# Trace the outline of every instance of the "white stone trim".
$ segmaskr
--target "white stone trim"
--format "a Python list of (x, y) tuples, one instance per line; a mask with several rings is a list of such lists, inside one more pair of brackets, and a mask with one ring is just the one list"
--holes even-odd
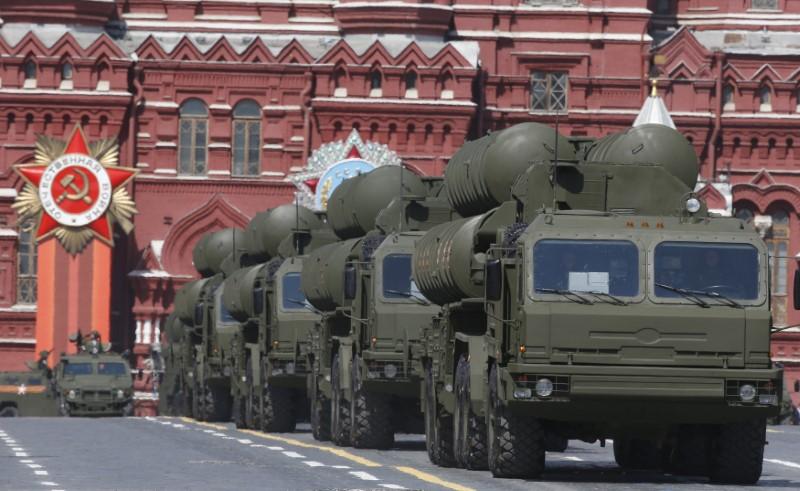
[(36, 338), (0, 338), (0, 344), (15, 344), (36, 345)]
[(298, 31), (314, 33), (324, 32), (328, 33), (339, 34), (339, 26), (331, 25), (278, 24), (269, 24), (251, 23), (243, 24), (239, 22), (194, 22), (190, 21), (186, 22), (175, 21), (147, 20), (141, 20), (135, 19), (127, 22), (127, 27), (135, 29), (160, 30), (170, 29), (189, 30), (218, 30), (222, 31), (234, 29), (238, 31), (245, 30), (249, 32), (287, 32)]
[(177, 146), (176, 142), (164, 141), (157, 141), (155, 145), (156, 148), (176, 148)]
[(99, 92), (91, 90), (71, 90), (67, 91), (54, 89), (27, 89), (5, 88), (0, 88), (0, 94), (9, 94), (22, 95), (26, 94), (45, 95), (64, 95), (68, 94), (72, 95), (91, 96), (99, 96), (103, 97), (110, 96), (121, 96), (130, 97), (132, 94), (126, 91), (111, 91)]
[(177, 175), (177, 171), (176, 169), (164, 168), (159, 168), (152, 171), (156, 174), (160, 174)]
[(0, 188), (0, 198), (16, 198), (18, 194), (17, 190), (14, 188)]
[(152, 101), (144, 99), (143, 103), (145, 107), (162, 108), (173, 108), (177, 109), (179, 106), (176, 102), (172, 101)]
[(299, 111), (302, 109), (300, 105), (266, 105), (262, 107), (262, 110), (267, 111), (273, 110), (274, 111)]
[(607, 41), (630, 42), (639, 42), (648, 43), (652, 42), (652, 37), (648, 35), (617, 33), (596, 33), (574, 32), (509, 31), (467, 30), (453, 30), (451, 35), (461, 38), (470, 38), (491, 39), (500, 38), (565, 41)]
[(231, 145), (229, 143), (219, 142), (215, 142), (213, 143), (209, 143), (208, 146), (209, 149), (231, 149)]
[(18, 232), (14, 229), (10, 228), (0, 228), (0, 237), (16, 237), (18, 236)]
[(318, 102), (340, 102), (365, 104), (392, 104), (415, 105), (453, 106), (472, 107), (477, 105), (471, 101), (460, 101), (433, 99), (418, 99), (414, 100), (406, 99), (376, 98), (378, 97), (357, 98), (321, 97), (316, 97), (312, 100)]

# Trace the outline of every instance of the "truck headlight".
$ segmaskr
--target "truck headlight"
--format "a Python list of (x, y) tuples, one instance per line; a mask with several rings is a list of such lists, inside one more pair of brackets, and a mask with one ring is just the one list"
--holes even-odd
[(386, 364), (384, 368), (384, 373), (387, 378), (392, 378), (396, 377), (398, 373), (398, 369), (396, 365), (392, 364)]
[(692, 197), (687, 200), (685, 204), (686, 208), (687, 211), (691, 213), (695, 213), (699, 211), (701, 209), (701, 205), (700, 201), (696, 198)]
[(295, 365), (293, 362), (289, 362), (285, 365), (285, 369), (286, 373), (287, 374), (291, 375), (295, 373)]
[(71, 400), (75, 400), (77, 397), (78, 393), (76, 390), (72, 389), (68, 391), (67, 395), (67, 399)]
[(120, 389), (119, 391), (118, 389), (116, 394), (118, 399), (122, 399), (126, 396), (125, 395), (124, 391)]
[(548, 397), (552, 394), (553, 390), (553, 384), (551, 380), (546, 378), (542, 378), (536, 381), (535, 389), (536, 395), (540, 397)]
[(742, 384), (739, 389), (739, 395), (741, 400), (745, 402), (749, 402), (753, 401), (756, 395), (756, 390), (754, 386), (749, 384)]

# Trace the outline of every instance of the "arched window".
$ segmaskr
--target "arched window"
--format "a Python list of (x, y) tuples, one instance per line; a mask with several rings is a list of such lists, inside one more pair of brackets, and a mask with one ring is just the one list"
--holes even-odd
[(723, 88), (722, 99), (723, 107), (723, 111), (735, 111), (736, 107), (735, 102), (735, 91), (733, 85), (727, 83)]
[(411, 71), (405, 74), (405, 98), (409, 98), (414, 99), (418, 98), (417, 83), (417, 72)]
[(180, 106), (179, 161), (178, 172), (182, 175), (205, 175), (207, 170), (208, 110), (204, 103), (197, 99), (189, 99)]
[(233, 126), (233, 151), (232, 176), (260, 176), (260, 153), (261, 131), (261, 108), (257, 103), (251, 100), (243, 100), (236, 105), (233, 112), (234, 119)]
[(759, 98), (759, 112), (772, 112), (771, 97), (771, 89), (767, 86), (762, 86), (759, 90), (758, 94)]
[(338, 68), (334, 73), (333, 79), (334, 85), (334, 97), (347, 97), (348, 91), (346, 85), (346, 74), (343, 68)]
[(73, 66), (70, 62), (66, 61), (60, 65), (60, 73), (61, 79), (59, 88), (63, 90), (68, 90), (73, 88)]
[(36, 221), (32, 219), (27, 219), (18, 226), (17, 276), (17, 303), (22, 304), (36, 304), (37, 298), (37, 246), (35, 236)]
[(440, 82), (440, 99), (454, 99), (453, 83), (453, 79), (450, 73), (445, 72), (441, 75)]
[(24, 77), (23, 88), (37, 88), (37, 76), (38, 68), (36, 64), (32, 59), (28, 59), (23, 65), (23, 73)]
[(370, 89), (369, 93), (370, 97), (382, 97), (382, 76), (380, 72), (376, 69), (371, 71), (369, 77)]

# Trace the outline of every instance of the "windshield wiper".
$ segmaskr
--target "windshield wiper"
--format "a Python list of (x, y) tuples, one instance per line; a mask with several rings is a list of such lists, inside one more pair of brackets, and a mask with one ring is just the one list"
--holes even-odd
[(677, 287), (670, 285), (659, 283), (655, 283), (655, 286), (663, 288), (681, 294), (685, 298), (702, 307), (703, 308), (710, 308), (710, 305), (697, 296), (697, 293), (693, 292), (689, 290)]
[(622, 306), (626, 306), (629, 304), (621, 299), (615, 296), (605, 292), (599, 291), (587, 291), (585, 292), (607, 303), (614, 305)]
[(535, 291), (543, 293), (550, 293), (559, 294), (572, 301), (579, 304), (588, 305), (593, 305), (592, 301), (580, 295), (574, 291), (566, 289), (542, 288), (535, 288)]
[(427, 306), (431, 305), (430, 302), (425, 299), (404, 291), (387, 289), (383, 292), (394, 295), (399, 295), (407, 298), (412, 299), (421, 305)]
[(285, 301), (289, 301), (288, 302), (293, 304), (298, 305), (316, 314), (320, 314), (322, 313), (312, 306), (309, 305), (305, 302), (290, 298), (286, 298)]
[(735, 308), (743, 308), (743, 305), (737, 302), (731, 298), (720, 293), (712, 291), (703, 291), (689, 290), (691, 294), (702, 295), (723, 301), (723, 303)]

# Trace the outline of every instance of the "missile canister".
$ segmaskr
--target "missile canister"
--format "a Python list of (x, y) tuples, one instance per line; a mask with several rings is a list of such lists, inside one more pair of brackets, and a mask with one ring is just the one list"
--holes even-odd
[[(488, 210), (511, 198), (511, 188), (515, 180), (535, 161), (548, 161), (556, 158), (556, 131), (548, 126), (537, 123), (522, 123), (467, 143), (450, 159), (445, 171), (445, 180), (451, 205), (463, 216), (472, 216)], [(575, 160), (574, 148), (566, 137), (558, 136), (558, 160)]]
[(204, 287), (209, 280), (207, 279), (200, 279), (188, 283), (178, 290), (175, 299), (175, 306), (174, 311), (181, 321), (189, 325), (193, 325), (194, 321), (195, 305), (197, 304)]
[(480, 215), (442, 224), (432, 228), (418, 242), (413, 255), (413, 276), (418, 287), (426, 298), (439, 305), (465, 298), (479, 297), (483, 292), (483, 287), (473, 280), (473, 261), (475, 238), (484, 216)]
[(222, 263), (228, 255), (234, 252), (234, 244), (237, 249), (244, 246), (244, 234), (241, 229), (227, 228), (207, 235), (200, 239), (193, 250), (193, 261), (196, 269), (202, 276), (207, 277), (220, 273), (222, 270)]
[(185, 332), (184, 324), (177, 315), (174, 313), (168, 316), (166, 320), (166, 326), (165, 330), (167, 340), (171, 344), (177, 344), (182, 342)]
[(362, 236), (374, 228), (377, 215), (383, 209), (397, 196), (427, 196), (427, 186), (417, 174), (399, 166), (384, 166), (343, 181), (333, 192), (328, 202), (327, 214), (329, 223), (339, 238), (346, 239)]
[(247, 268), (239, 269), (232, 273), (223, 283), (223, 289), (222, 300), (223, 304), (230, 314), (239, 322), (245, 322), (249, 319), (256, 316), (255, 308), (253, 303), (254, 297), (255, 284), (258, 279), (263, 273), (266, 264), (260, 264)]
[(312, 211), (306, 207), (287, 204), (266, 211), (257, 213), (248, 225), (246, 230), (248, 253), (250, 259), (259, 262), (264, 262), (277, 255), (281, 241), (295, 229), (304, 230), (315, 230), (324, 227), (322, 220)]
[(301, 285), (307, 300), (316, 308), (322, 311), (332, 311), (337, 307), (345, 304), (344, 291), (344, 283), (345, 265), (359, 239), (351, 239), (323, 246), (311, 253), (304, 262), (301, 277)]
[(609, 135), (595, 142), (589, 149), (586, 156), (586, 161), (630, 163), (651, 163), (660, 164), (670, 173), (682, 181), (690, 189), (694, 189), (697, 181), (699, 166), (697, 155), (691, 144), (680, 132), (667, 126), (656, 124), (648, 124), (631, 128), (626, 131)]

